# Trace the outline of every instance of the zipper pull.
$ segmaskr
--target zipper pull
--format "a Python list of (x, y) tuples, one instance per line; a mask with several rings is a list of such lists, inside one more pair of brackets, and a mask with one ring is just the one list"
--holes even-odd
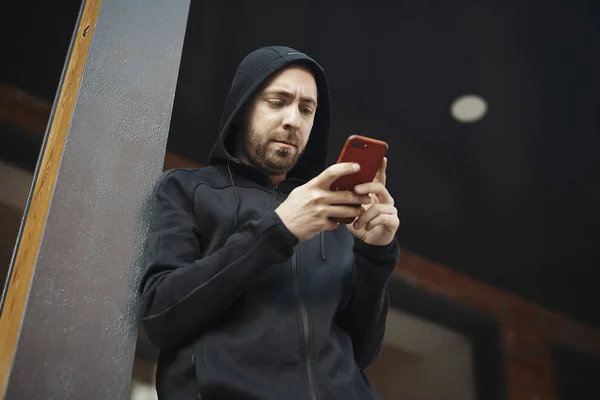
[(274, 186), (276, 198), (278, 202), (282, 202), (282, 197), (277, 184)]

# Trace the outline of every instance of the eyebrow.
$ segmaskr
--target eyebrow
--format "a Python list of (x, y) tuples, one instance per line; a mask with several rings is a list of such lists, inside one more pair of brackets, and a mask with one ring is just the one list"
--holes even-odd
[[(264, 95), (276, 95), (282, 97), (289, 98), (293, 98), (294, 96), (291, 92), (281, 89), (276, 89), (274, 90), (269, 90), (265, 91)], [(316, 107), (318, 104), (316, 100), (314, 98), (305, 96), (300, 98), (300, 101), (304, 103), (311, 103)]]

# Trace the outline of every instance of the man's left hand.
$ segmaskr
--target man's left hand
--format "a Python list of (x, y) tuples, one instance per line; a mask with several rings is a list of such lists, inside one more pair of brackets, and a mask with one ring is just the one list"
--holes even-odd
[(363, 184), (355, 186), (355, 193), (360, 195), (365, 194), (369, 194), (372, 200), (372, 204), (363, 205), (363, 212), (361, 216), (355, 220), (353, 224), (347, 225), (348, 230), (352, 233), (355, 238), (359, 239), (368, 244), (372, 245), (385, 246), (392, 242), (399, 226), (398, 210), (394, 207), (394, 200), (386, 188), (386, 174), (387, 158), (384, 158), (381, 166), (373, 182)]

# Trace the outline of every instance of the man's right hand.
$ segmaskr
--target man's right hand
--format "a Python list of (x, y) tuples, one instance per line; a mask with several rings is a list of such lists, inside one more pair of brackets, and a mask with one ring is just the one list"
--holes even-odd
[(310, 239), (324, 230), (332, 230), (337, 228), (339, 224), (329, 219), (331, 217), (343, 218), (360, 216), (363, 211), (363, 207), (353, 207), (345, 204), (367, 204), (371, 203), (370, 195), (358, 195), (351, 191), (331, 191), (330, 186), (337, 178), (357, 172), (361, 166), (354, 163), (340, 163), (331, 166), (307, 183), (294, 189), (287, 198), (275, 211), (289, 230), (301, 241)]

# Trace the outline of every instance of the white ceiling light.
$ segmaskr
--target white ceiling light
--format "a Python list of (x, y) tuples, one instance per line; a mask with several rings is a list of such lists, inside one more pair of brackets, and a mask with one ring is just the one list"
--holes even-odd
[(485, 114), (487, 110), (487, 105), (484, 99), (476, 95), (465, 95), (456, 99), (451, 106), (451, 113), (454, 118), (460, 122), (465, 123), (469, 123), (474, 122), (482, 118)]

